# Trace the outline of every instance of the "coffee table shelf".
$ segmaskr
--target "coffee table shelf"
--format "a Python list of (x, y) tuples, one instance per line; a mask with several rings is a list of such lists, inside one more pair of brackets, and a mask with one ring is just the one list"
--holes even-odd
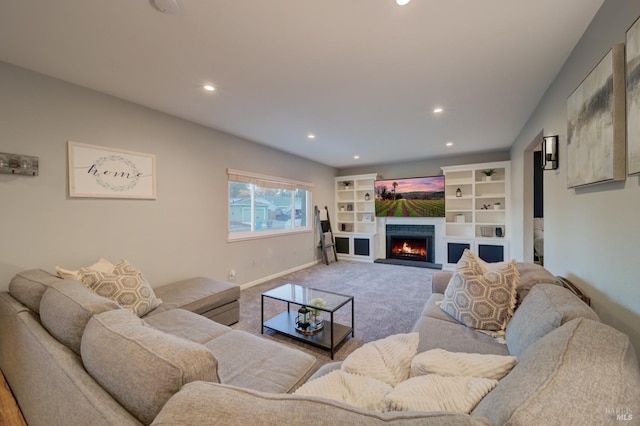
[[(267, 328), (295, 339), (329, 351), (333, 360), (336, 347), (346, 339), (349, 334), (354, 335), (354, 315), (353, 296), (324, 291), (295, 284), (285, 284), (262, 294), (261, 306), (262, 332)], [(295, 326), (298, 314), (297, 309), (291, 311), (291, 304), (313, 308), (329, 314), (325, 320), (323, 329), (315, 334), (300, 333)], [(264, 314), (264, 302), (265, 298), (283, 301), (287, 303), (287, 310), (265, 321)], [(341, 324), (334, 322), (334, 313), (340, 308), (351, 303), (351, 326)], [(328, 305), (324, 308), (318, 308), (307, 303), (314, 298), (323, 298)]]

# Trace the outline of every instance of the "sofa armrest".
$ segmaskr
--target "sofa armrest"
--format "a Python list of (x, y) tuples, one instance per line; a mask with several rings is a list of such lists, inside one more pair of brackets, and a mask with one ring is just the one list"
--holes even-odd
[(448, 271), (438, 271), (433, 274), (432, 281), (432, 293), (439, 293), (443, 294), (454, 272)]
[(396, 426), (433, 425), (455, 425), (460, 426), (481, 425), (485, 426), (489, 424), (487, 418), (447, 412), (396, 411), (381, 413), (365, 410), (340, 402), (318, 397), (308, 397), (299, 395), (267, 393), (211, 382), (197, 381), (184, 385), (180, 391), (172, 396), (154, 420), (152, 426), (219, 424), (230, 425), (250, 425), (277, 426), (285, 424), (370, 425), (378, 425), (391, 424)]

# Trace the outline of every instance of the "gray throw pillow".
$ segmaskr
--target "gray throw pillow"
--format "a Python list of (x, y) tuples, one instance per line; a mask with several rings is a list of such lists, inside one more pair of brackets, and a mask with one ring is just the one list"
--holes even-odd
[(554, 284), (538, 284), (533, 286), (522, 303), (516, 310), (507, 326), (505, 337), (510, 354), (517, 356), (529, 347), (534, 342), (568, 321), (579, 317), (599, 321), (597, 314), (587, 305), (567, 289)]

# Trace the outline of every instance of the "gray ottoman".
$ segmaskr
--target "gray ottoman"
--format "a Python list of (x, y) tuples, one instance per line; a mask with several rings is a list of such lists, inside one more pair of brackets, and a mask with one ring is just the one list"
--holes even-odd
[(205, 277), (194, 277), (158, 287), (153, 289), (157, 297), (161, 299), (163, 303), (147, 315), (150, 316), (170, 309), (181, 308), (202, 315), (212, 320), (225, 325), (230, 325), (239, 321), (239, 309), (240, 289), (239, 285), (228, 282), (220, 281)]

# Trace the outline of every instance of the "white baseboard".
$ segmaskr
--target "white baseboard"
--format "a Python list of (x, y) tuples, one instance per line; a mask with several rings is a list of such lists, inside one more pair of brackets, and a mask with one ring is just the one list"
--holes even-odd
[(249, 288), (254, 286), (282, 276), (287, 274), (301, 270), (315, 265), (322, 262), (320, 260), (315, 260), (317, 261), (310, 262), (306, 264), (302, 265), (286, 270), (280, 272), (272, 275), (261, 278), (257, 280), (246, 283), (240, 286), (241, 290)]

